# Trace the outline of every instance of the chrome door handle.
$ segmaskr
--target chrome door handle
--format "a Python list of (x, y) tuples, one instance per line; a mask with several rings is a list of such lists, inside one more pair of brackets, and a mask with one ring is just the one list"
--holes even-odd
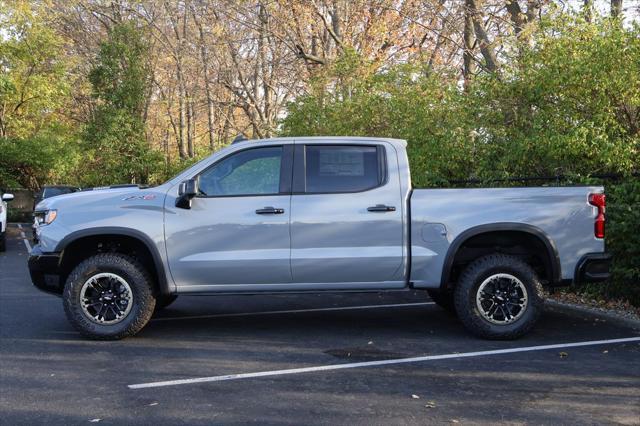
[(268, 207), (264, 207), (264, 208), (256, 210), (255, 213), (258, 214), (282, 214), (284, 213), (284, 209), (280, 208)]

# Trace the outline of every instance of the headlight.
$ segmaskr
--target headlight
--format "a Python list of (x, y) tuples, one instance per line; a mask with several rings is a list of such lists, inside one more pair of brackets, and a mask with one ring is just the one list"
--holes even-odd
[(57, 210), (48, 210), (46, 211), (39, 211), (34, 213), (35, 220), (38, 225), (41, 226), (48, 225), (54, 221), (56, 219), (57, 215)]

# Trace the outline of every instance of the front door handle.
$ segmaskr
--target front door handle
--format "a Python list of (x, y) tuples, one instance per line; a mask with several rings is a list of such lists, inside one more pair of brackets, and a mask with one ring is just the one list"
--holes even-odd
[(392, 212), (396, 210), (397, 209), (393, 206), (387, 206), (382, 204), (378, 204), (378, 205), (370, 207), (367, 208), (367, 211), (372, 212)]
[(255, 213), (258, 214), (282, 214), (284, 213), (284, 209), (280, 208), (268, 207), (264, 207), (264, 208), (256, 210)]

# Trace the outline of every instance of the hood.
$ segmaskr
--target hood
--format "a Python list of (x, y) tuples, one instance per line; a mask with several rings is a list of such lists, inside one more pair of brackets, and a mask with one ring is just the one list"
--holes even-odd
[(157, 197), (157, 188), (142, 188), (134, 186), (128, 186), (126, 187), (116, 187), (96, 188), (89, 190), (84, 190), (72, 193), (47, 198), (38, 203), (35, 210), (40, 211), (70, 207), (77, 207), (95, 204), (115, 206), (126, 202), (127, 199), (135, 199), (138, 194), (142, 197), (154, 193)]

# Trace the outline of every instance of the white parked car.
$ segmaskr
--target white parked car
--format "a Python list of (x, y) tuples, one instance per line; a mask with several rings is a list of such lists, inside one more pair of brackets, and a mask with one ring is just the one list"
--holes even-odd
[(0, 205), (0, 251), (5, 251), (6, 245), (6, 239), (7, 217), (7, 202), (13, 200), (14, 198), (13, 194), (5, 193), (3, 194), (0, 190), (0, 198), (1, 196)]

